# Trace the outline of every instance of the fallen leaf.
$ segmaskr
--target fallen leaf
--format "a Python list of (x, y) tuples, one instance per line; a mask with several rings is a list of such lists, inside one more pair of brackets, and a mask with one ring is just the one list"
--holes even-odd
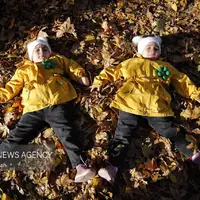
[(178, 9), (176, 4), (175, 3), (171, 3), (171, 8), (176, 12), (177, 12), (177, 8)]
[(70, 179), (68, 174), (62, 174), (61, 177), (60, 175), (56, 181), (56, 184), (60, 187), (68, 188), (67, 187), (68, 185), (74, 182), (74, 180)]
[(199, 65), (200, 63), (200, 54), (195, 54), (193, 58), (194, 62)]
[(85, 36), (85, 40), (86, 42), (90, 41), (94, 41), (95, 39), (96, 38), (92, 35), (87, 35)]
[(56, 21), (55, 22), (55, 23), (52, 30), (56, 32), (56, 37), (59, 38), (63, 37), (65, 33), (67, 33), (72, 34), (76, 39), (77, 37), (77, 36), (74, 26), (75, 25), (71, 23), (71, 20), (69, 16), (64, 22)]
[(200, 115), (200, 107), (196, 106), (192, 107), (194, 106), (190, 103), (191, 104), (188, 104), (187, 108), (180, 113), (180, 116), (185, 118), (186, 119), (198, 119)]
[(176, 176), (174, 174), (170, 173), (169, 176), (170, 180), (174, 183), (178, 182), (177, 181)]
[(4, 192), (1, 198), (1, 200), (11, 200), (9, 196), (6, 194)]

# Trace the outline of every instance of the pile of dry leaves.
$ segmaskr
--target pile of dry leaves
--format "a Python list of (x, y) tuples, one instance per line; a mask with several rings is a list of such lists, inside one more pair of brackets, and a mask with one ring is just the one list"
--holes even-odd
[[(131, 42), (132, 37), (136, 35), (160, 35), (163, 40), (162, 56), (170, 62), (179, 70), (187, 74), (199, 88), (200, 84), (200, 36), (199, 32), (200, 4), (198, 0), (191, 1), (187, 0), (117, 0), (113, 1), (105, 0), (64, 0), (18, 0), (1, 0), (0, 8), (0, 73), (4, 78), (4, 84), (11, 78), (15, 70), (15, 65), (26, 56), (26, 44), (38, 36), (48, 36), (54, 51), (77, 60), (87, 71), (91, 82), (101, 69), (112, 65), (116, 65), (128, 58), (135, 56), (135, 48)], [(56, 155), (47, 161), (41, 159), (36, 163), (29, 163), (29, 166), (38, 166), (33, 168), (26, 168), (19, 170), (9, 169), (0, 171), (0, 197), (5, 200), (12, 199), (18, 200), (23, 199), (30, 200), (51, 199), (64, 200), (68, 199), (83, 200), (127, 200), (132, 199), (141, 200), (174, 200), (196, 200), (200, 199), (200, 176), (199, 167), (189, 161), (176, 151), (170, 141), (161, 136), (144, 123), (134, 138), (123, 169), (121, 169), (114, 185), (111, 185), (97, 176), (92, 180), (82, 184), (75, 184), (73, 180), (76, 172), (70, 168), (67, 156), (64, 151), (62, 146), (54, 134), (52, 129), (48, 128), (33, 141), (34, 144), (44, 145), (48, 149), (50, 145)], [(85, 149), (94, 167), (98, 170), (108, 158), (107, 152), (109, 139), (113, 136), (116, 126), (118, 114), (116, 110), (108, 108), (113, 96), (123, 80), (119, 80), (115, 83), (107, 85), (98, 92), (76, 85), (79, 96), (76, 107), (76, 126)], [(197, 149), (199, 141), (200, 128), (200, 121), (199, 117), (200, 109), (199, 104), (178, 95), (172, 87), (173, 109), (175, 113), (175, 122), (187, 133), (186, 137), (189, 144), (188, 148)], [(0, 139), (5, 139), (10, 129), (12, 129), (21, 116), (22, 109), (19, 96), (7, 103), (0, 105)]]

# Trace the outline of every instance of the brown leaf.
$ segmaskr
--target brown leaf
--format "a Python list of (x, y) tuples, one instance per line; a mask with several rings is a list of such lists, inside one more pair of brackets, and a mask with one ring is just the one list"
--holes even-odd
[(70, 184), (74, 182), (74, 180), (70, 179), (68, 174), (63, 174), (59, 177), (58, 178), (56, 181), (56, 184), (60, 187), (64, 187), (65, 188)]
[(64, 22), (59, 21), (55, 21), (55, 23), (52, 30), (56, 32), (56, 37), (59, 38), (63, 37), (65, 33), (68, 33), (74, 35), (75, 38), (77, 38), (77, 36), (74, 26), (75, 25), (71, 23), (71, 20), (69, 16)]
[(194, 106), (190, 103), (189, 103), (186, 109), (181, 112), (180, 115), (181, 116), (187, 119), (198, 119), (200, 116), (200, 107), (196, 106)]
[(148, 160), (145, 164), (145, 166), (148, 170), (153, 171), (158, 168), (156, 160), (153, 158), (150, 160), (149, 158)]
[(15, 18), (13, 17), (8, 28), (11, 29), (13, 28), (15, 22)]
[(62, 150), (65, 151), (65, 149), (59, 140), (56, 140), (55, 144), (57, 148)]

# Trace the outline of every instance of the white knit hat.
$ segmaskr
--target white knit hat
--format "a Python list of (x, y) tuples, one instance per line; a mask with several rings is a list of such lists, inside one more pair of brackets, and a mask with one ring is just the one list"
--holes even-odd
[(160, 37), (159, 36), (149, 37), (144, 37), (144, 38), (141, 36), (137, 36), (133, 37), (132, 41), (136, 46), (137, 44), (137, 50), (139, 54), (142, 54), (146, 46), (147, 45), (151, 42), (155, 42), (158, 46), (159, 48), (159, 52), (161, 55), (161, 45), (162, 41)]
[(48, 43), (47, 38), (43, 37), (38, 37), (37, 39), (27, 44), (27, 48), (28, 54), (30, 60), (33, 61), (32, 58), (33, 51), (35, 47), (39, 44), (45, 45), (48, 49), (51, 55), (52, 50), (51, 52), (51, 48), (49, 44)]

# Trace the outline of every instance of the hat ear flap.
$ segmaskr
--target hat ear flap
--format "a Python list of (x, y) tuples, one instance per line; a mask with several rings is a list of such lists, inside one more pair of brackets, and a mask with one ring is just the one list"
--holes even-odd
[(138, 45), (141, 40), (143, 37), (141, 36), (135, 36), (134, 38), (133, 36), (132, 43), (135, 43), (133, 44)]
[(160, 36), (156, 36), (154, 37), (156, 41), (160, 44), (162, 43), (162, 38), (161, 40)]

